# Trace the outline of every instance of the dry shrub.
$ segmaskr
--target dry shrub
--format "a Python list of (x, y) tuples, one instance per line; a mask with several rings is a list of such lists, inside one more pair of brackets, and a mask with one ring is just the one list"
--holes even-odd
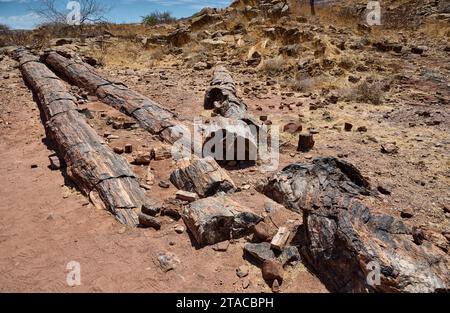
[(193, 67), (196, 63), (201, 62), (206, 62), (208, 59), (208, 49), (202, 45), (198, 45), (197, 43), (193, 42), (192, 42), (187, 45), (183, 47), (183, 59), (186, 60), (186, 63), (188, 67)]
[(287, 81), (287, 86), (292, 90), (298, 92), (311, 92), (315, 90), (313, 89), (316, 89), (318, 85), (319, 77), (312, 77), (309, 75), (305, 73), (298, 73), (295, 78)]
[(277, 74), (283, 71), (286, 65), (286, 61), (284, 57), (281, 55), (279, 55), (273, 58), (265, 59), (262, 63), (261, 67), (260, 68), (261, 71), (267, 74)]
[(384, 94), (383, 87), (381, 82), (377, 82), (371, 83), (364, 81), (355, 87), (349, 96), (350, 100), (361, 102), (371, 103), (375, 105), (379, 105), (383, 103)]

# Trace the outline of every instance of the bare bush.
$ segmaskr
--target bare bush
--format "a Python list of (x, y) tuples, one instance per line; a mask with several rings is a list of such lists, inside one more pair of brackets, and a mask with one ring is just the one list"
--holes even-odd
[[(106, 20), (105, 16), (111, 8), (103, 4), (97, 0), (77, 0), (80, 4), (81, 9), (80, 14), (80, 25), (91, 23), (98, 23), (107, 21)], [(54, 0), (42, 0), (38, 2), (39, 4), (33, 11), (37, 14), (47, 22), (49, 23), (53, 23), (56, 25), (65, 24), (68, 11), (65, 7), (61, 9), (57, 4), (58, 1)]]
[(262, 71), (269, 74), (276, 74), (281, 72), (285, 69), (286, 62), (283, 56), (281, 55), (276, 56), (276, 57), (264, 60), (261, 66), (261, 71)]
[(0, 33), (2, 33), (9, 32), (10, 30), (9, 26), (8, 26), (4, 24), (0, 24)]
[(382, 104), (384, 96), (383, 86), (378, 82), (370, 83), (365, 81), (357, 85), (354, 89), (349, 96), (350, 96), (351, 100), (362, 102), (372, 103), (373, 104), (378, 105)]

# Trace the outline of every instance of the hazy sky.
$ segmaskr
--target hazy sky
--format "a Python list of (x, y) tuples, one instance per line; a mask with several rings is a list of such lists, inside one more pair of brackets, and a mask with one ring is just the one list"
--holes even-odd
[[(233, 0), (98, 0), (112, 8), (107, 17), (109, 21), (117, 23), (130, 22), (139, 22), (142, 16), (147, 14), (155, 10), (172, 12), (177, 17), (187, 17), (198, 11), (204, 7), (217, 7), (219, 8), (228, 6)], [(0, 0), (0, 24), (5, 24), (15, 29), (30, 29), (40, 23), (39, 17), (33, 11), (33, 7), (39, 6), (39, 0)], [(65, 8), (69, 0), (56, 0), (61, 8)]]

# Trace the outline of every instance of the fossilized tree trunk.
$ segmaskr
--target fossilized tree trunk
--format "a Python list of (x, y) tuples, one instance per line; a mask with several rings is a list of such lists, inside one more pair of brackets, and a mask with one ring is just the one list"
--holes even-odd
[[(304, 226), (300, 234), (304, 238), (301, 247), (302, 259), (314, 269), (321, 280), (333, 291), (346, 292), (433, 292), (450, 290), (449, 256), (429, 242), (419, 245), (413, 242), (412, 230), (398, 218), (381, 213), (376, 213), (364, 204), (359, 199), (370, 195), (369, 183), (352, 164), (333, 158), (318, 158), (307, 164), (294, 164), (287, 167), (281, 172), (273, 176), (263, 188), (263, 193), (292, 210), (303, 214)], [(377, 274), (381, 281), (377, 283)]]
[(46, 121), (46, 130), (48, 135), (56, 145), (60, 155), (66, 163), (68, 175), (76, 184), (82, 192), (89, 196), (95, 205), (103, 207), (113, 213), (120, 222), (131, 225), (138, 225), (138, 214), (143, 204), (147, 202), (144, 192), (140, 187), (137, 178), (126, 161), (112, 151), (86, 122), (82, 115), (77, 110), (77, 105), (63, 82), (36, 57), (24, 49), (15, 50), (15, 58), (19, 60), (23, 78), (38, 97), (38, 103)]
[(95, 95), (103, 102), (130, 116), (134, 117), (141, 125), (144, 128), (152, 134), (159, 135), (162, 140), (172, 144), (181, 137), (182, 125), (176, 121), (176, 117), (174, 113), (170, 111), (146, 97), (136, 92), (129, 89), (121, 83), (114, 82), (103, 77), (91, 66), (81, 61), (67, 58), (55, 52), (51, 52), (44, 56), (45, 63), (57, 72), (64, 76), (77, 86), (86, 90)]
[[(258, 157), (258, 144), (260, 132), (268, 133), (266, 127), (247, 111), (247, 106), (242, 99), (237, 96), (236, 84), (228, 70), (222, 66), (217, 66), (213, 72), (213, 77), (210, 86), (206, 92), (204, 102), (204, 108), (208, 110), (212, 110), (220, 116), (212, 120), (210, 124), (204, 146), (213, 144), (216, 150), (213, 154), (208, 148), (208, 155), (214, 156), (219, 161), (257, 161)], [(222, 149), (220, 153), (227, 154), (223, 159), (217, 158), (217, 149)], [(245, 154), (245, 157), (239, 157), (239, 154)], [(230, 153), (230, 149), (234, 149), (235, 151)]]

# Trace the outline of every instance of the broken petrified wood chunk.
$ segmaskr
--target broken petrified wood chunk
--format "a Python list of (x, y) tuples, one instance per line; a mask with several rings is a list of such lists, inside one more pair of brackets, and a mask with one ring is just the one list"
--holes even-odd
[(261, 262), (275, 258), (275, 254), (271, 248), (271, 244), (267, 242), (262, 242), (264, 243), (249, 243), (245, 244), (244, 249), (244, 251)]
[[(385, 214), (376, 214), (358, 199), (372, 194), (368, 182), (353, 165), (335, 158), (318, 158), (309, 163), (291, 165), (272, 177), (263, 189), (263, 193), (294, 211), (303, 213), (304, 226), (298, 231), (302, 241), (301, 255), (304, 262), (316, 270), (321, 280), (333, 291), (346, 292), (436, 292), (450, 288), (449, 265), (449, 256), (432, 244), (415, 245), (413, 241), (413, 233), (401, 220)], [(381, 268), (380, 284), (368, 284), (367, 276), (374, 266)]]
[(282, 251), (286, 245), (288, 240), (290, 236), (290, 232), (288, 228), (286, 227), (280, 227), (276, 235), (274, 237), (271, 242), (271, 247), (280, 251)]
[(271, 230), (269, 226), (266, 223), (262, 222), (258, 224), (253, 228), (254, 237), (263, 242), (270, 241), (271, 241), (272, 237), (271, 234)]
[(265, 281), (272, 281), (277, 280), (278, 282), (282, 282), (284, 277), (284, 270), (282, 264), (276, 260), (271, 259), (273, 260), (268, 260), (263, 262), (262, 269), (262, 275)]
[(142, 213), (140, 214), (139, 215), (139, 224), (144, 227), (149, 227), (158, 230), (161, 228), (161, 224), (160, 223), (155, 217)]
[(177, 162), (178, 168), (172, 172), (170, 179), (173, 184), (179, 189), (191, 192), (195, 192), (202, 198), (214, 195), (220, 192), (230, 193), (236, 191), (236, 186), (228, 174), (217, 163), (213, 158), (207, 157), (203, 159), (194, 156), (190, 159), (184, 159)]
[(309, 151), (314, 147), (315, 143), (314, 139), (313, 134), (309, 133), (307, 134), (300, 134), (299, 136), (298, 151), (304, 152), (308, 152)]
[(183, 201), (192, 202), (198, 200), (199, 196), (195, 193), (188, 192), (186, 191), (181, 190), (176, 193), (176, 199)]
[(150, 157), (156, 161), (160, 161), (173, 158), (172, 157), (172, 154), (171, 149), (167, 148), (169, 147), (161, 146), (162, 147), (153, 148), (150, 155), (152, 156)]
[(234, 238), (238, 238), (247, 234), (255, 224), (260, 222), (262, 218), (243, 206), (225, 196), (221, 196), (202, 199), (192, 203), (184, 209), (182, 217), (188, 228), (198, 243), (203, 246), (207, 245), (211, 245)]
[(49, 156), (49, 158), (50, 163), (49, 168), (52, 170), (58, 170), (66, 166), (64, 162), (61, 162), (60, 158), (56, 155), (53, 155)]

